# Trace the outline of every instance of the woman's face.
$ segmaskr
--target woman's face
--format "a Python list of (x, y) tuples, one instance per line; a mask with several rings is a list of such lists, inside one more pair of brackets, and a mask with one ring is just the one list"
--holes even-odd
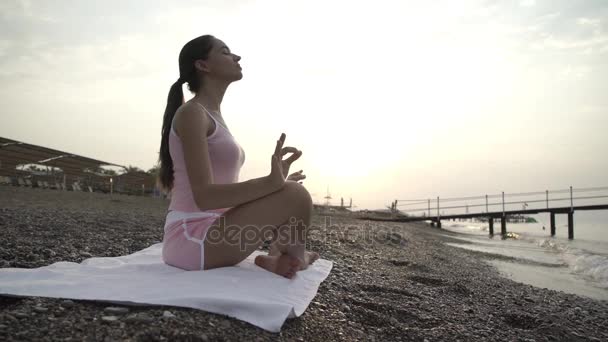
[(219, 39), (215, 39), (212, 48), (206, 61), (202, 61), (201, 68), (209, 77), (229, 81), (234, 81), (239, 80), (243, 77), (241, 67), (238, 63), (241, 57), (231, 52), (225, 43)]

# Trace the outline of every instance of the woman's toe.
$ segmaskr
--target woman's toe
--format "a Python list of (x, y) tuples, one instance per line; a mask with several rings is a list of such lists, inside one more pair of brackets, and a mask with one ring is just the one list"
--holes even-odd
[(311, 264), (315, 262), (315, 261), (319, 259), (319, 254), (316, 252), (312, 252), (311, 255), (311, 262), (310, 262)]

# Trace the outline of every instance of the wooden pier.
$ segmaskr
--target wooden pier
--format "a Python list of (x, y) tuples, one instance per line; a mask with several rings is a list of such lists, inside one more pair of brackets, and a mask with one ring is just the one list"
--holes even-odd
[[(441, 227), (441, 220), (469, 219), (478, 218), (487, 219), (489, 224), (489, 234), (494, 236), (494, 220), (501, 220), (501, 235), (507, 235), (507, 224), (509, 217), (517, 215), (528, 215), (544, 213), (550, 213), (550, 236), (556, 236), (556, 223), (555, 216), (559, 214), (567, 215), (568, 223), (568, 239), (574, 239), (574, 211), (608, 210), (608, 204), (574, 205), (574, 201), (607, 199), (608, 195), (588, 195), (575, 197), (573, 193), (604, 191), (608, 192), (608, 187), (602, 187), (579, 189), (570, 189), (536, 192), (510, 194), (490, 195), (442, 199), (437, 197), (435, 206), (431, 206), (431, 200), (395, 200), (392, 206), (396, 213), (390, 218), (380, 218), (368, 217), (362, 218), (368, 220), (402, 222), (431, 221), (431, 225)], [(461, 201), (472, 202), (486, 199), (484, 203), (441, 207), (440, 203)], [(402, 206), (421, 204), (427, 204), (427, 208), (421, 208), (396, 211), (399, 202), (403, 202)], [(527, 196), (535, 196), (538, 198), (516, 201), (505, 201), (505, 197), (524, 197)], [(467, 213), (447, 214), (442, 214), (440, 210), (453, 210), (456, 209), (465, 209)], [(551, 207), (551, 202), (570, 201), (570, 206), (557, 206)], [(469, 209), (485, 206), (486, 211), (469, 214)], [(523, 209), (513, 210), (506, 210), (507, 205), (522, 205)], [(569, 192), (569, 197), (555, 197), (550, 199), (550, 194), (560, 194)], [(540, 203), (546, 204), (541, 208), (528, 208), (529, 204)], [(423, 212), (422, 216), (411, 216), (406, 214), (410, 212)], [(502, 206), (502, 210), (489, 211), (491, 206)], [(491, 198), (502, 198), (501, 202), (489, 203)], [(436, 212), (436, 215), (432, 216), (430, 212)], [(538, 199), (541, 195), (546, 198)], [(407, 213), (402, 216), (398, 213)]]
[(608, 205), (590, 205), (588, 206), (577, 206), (572, 208), (567, 207), (544, 209), (533, 209), (498, 212), (467, 214), (446, 215), (437, 217), (407, 217), (385, 218), (366, 218), (371, 220), (405, 222), (430, 221), (441, 229), (441, 220), (462, 219), (483, 218), (487, 218), (489, 223), (489, 231), (490, 235), (494, 235), (494, 219), (500, 219), (501, 223), (501, 234), (506, 236), (507, 232), (506, 225), (508, 216), (520, 214), (526, 215), (544, 213), (550, 213), (550, 225), (551, 237), (556, 234), (555, 215), (560, 214), (568, 215), (568, 235), (569, 239), (574, 239), (574, 223), (573, 219), (574, 211), (597, 210), (608, 210)]

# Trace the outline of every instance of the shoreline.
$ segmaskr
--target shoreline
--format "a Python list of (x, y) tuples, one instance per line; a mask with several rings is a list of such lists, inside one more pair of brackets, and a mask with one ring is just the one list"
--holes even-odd
[[(607, 340), (608, 336), (605, 326), (608, 321), (608, 302), (522, 284), (503, 277), (480, 257), (446, 243), (456, 241), (423, 224), (406, 224), (366, 221), (345, 217), (332, 217), (315, 215), (308, 247), (334, 263), (334, 269), (320, 287), (317, 295), (302, 317), (288, 320), (279, 334), (270, 333), (233, 318), (197, 310), (173, 307), (127, 307), (130, 313), (113, 322), (103, 322), (104, 309), (115, 305), (107, 303), (32, 297), (22, 298), (0, 296), (0, 338), (7, 340), (80, 340), (84, 339), (139, 340), (311, 340), (315, 341), (340, 340), (468, 340), (495, 341), (524, 339), (547, 340)], [(0, 249), (0, 267), (39, 267), (59, 261), (79, 262), (91, 256), (118, 256), (132, 253), (162, 240), (162, 228), (168, 202), (158, 198), (68, 192), (0, 186), (0, 225), (4, 242)], [(164, 310), (170, 311), (176, 318), (163, 318)]]
[(547, 288), (601, 300), (608, 300), (608, 241), (601, 233), (605, 215), (601, 212), (584, 212), (578, 216), (583, 218), (583, 222), (578, 222), (577, 238), (573, 240), (568, 239), (567, 235), (561, 236), (545, 235), (546, 231), (540, 230), (543, 225), (542, 218), (537, 223), (513, 223), (508, 226), (508, 232), (513, 234), (512, 238), (504, 239), (498, 234), (489, 237), (487, 222), (477, 220), (447, 221), (439, 231), (444, 235), (455, 240), (445, 243), (451, 246), (464, 249), (470, 253), (486, 260), (490, 265), (494, 266), (501, 275), (515, 281), (543, 288)]
[[(571, 240), (561, 237), (544, 236), (534, 230), (535, 226), (527, 226), (523, 224), (518, 226), (512, 226), (512, 230), (519, 238), (503, 240), (499, 236), (492, 238), (482, 233), (488, 230), (478, 223), (473, 223), (463, 228), (457, 224), (453, 226), (448, 224), (444, 227), (447, 234), (455, 237), (458, 241), (449, 245), (468, 250), (483, 257), (496, 267), (499, 273), (516, 281), (525, 283), (539, 287), (544, 287), (585, 296), (602, 300), (608, 300), (608, 289), (606, 281), (606, 271), (608, 243), (601, 240), (592, 241), (582, 238)], [(581, 233), (591, 234), (583, 229), (588, 227), (582, 225)]]

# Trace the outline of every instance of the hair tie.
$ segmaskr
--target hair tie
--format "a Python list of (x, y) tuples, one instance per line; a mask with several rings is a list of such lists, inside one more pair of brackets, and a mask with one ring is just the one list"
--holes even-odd
[(180, 76), (177, 81), (177, 83), (182, 84), (184, 84), (186, 81)]

